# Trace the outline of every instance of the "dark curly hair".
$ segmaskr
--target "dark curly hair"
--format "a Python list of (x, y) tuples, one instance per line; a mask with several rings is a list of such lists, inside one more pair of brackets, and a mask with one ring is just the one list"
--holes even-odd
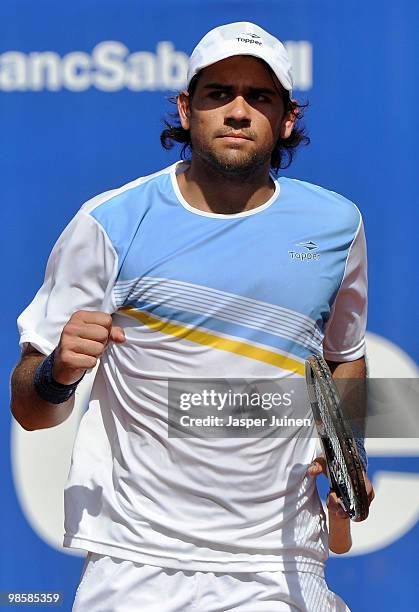
[[(294, 158), (297, 148), (301, 145), (308, 145), (310, 141), (305, 128), (301, 123), (304, 111), (308, 107), (308, 102), (304, 104), (300, 104), (290, 98), (289, 92), (281, 86), (281, 92), (285, 108), (285, 112), (294, 112), (296, 115), (296, 121), (290, 137), (286, 139), (279, 138), (277, 143), (271, 154), (271, 167), (276, 173), (281, 169), (289, 168)], [(182, 143), (181, 156), (182, 159), (187, 159), (187, 153), (192, 151), (192, 146), (190, 134), (190, 130), (186, 130), (181, 126), (177, 111), (168, 115), (168, 120), (163, 120), (166, 127), (161, 133), (160, 140), (163, 147), (167, 150), (172, 149), (175, 143)], [(191, 101), (195, 92), (200, 74), (200, 72), (192, 78), (187, 91), (188, 91)], [(176, 104), (178, 96), (172, 96), (168, 98), (170, 102)]]

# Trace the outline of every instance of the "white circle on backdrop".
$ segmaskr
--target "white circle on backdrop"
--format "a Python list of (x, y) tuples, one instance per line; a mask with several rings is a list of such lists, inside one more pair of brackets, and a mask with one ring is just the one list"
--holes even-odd
[[(64, 503), (63, 492), (70, 466), (72, 450), (80, 419), (87, 406), (91, 388), (96, 370), (86, 375), (76, 392), (75, 406), (71, 415), (66, 421), (57, 427), (30, 432), (24, 430), (12, 419), (11, 453), (14, 482), (17, 496), (24, 515), (34, 531), (44, 542), (53, 548), (67, 554), (84, 556), (85, 552), (63, 547)], [(368, 520), (359, 524), (352, 523), (354, 543), (350, 555), (364, 554), (384, 547), (401, 537), (414, 526), (419, 517), (419, 474), (382, 471), (376, 474), (374, 483), (376, 495)], [(370, 377), (415, 378), (419, 374), (416, 364), (401, 348), (379, 335), (367, 333), (367, 348)], [(419, 456), (419, 439), (394, 439), (386, 438), (367, 441), (367, 449), (370, 456)], [(401, 499), (405, 500), (402, 505), (397, 502)]]
[[(376, 497), (371, 505), (368, 519), (361, 523), (351, 523), (353, 544), (351, 550), (344, 556), (352, 556), (370, 553), (381, 549), (395, 542), (411, 530), (419, 520), (419, 473), (408, 473), (393, 471), (377, 471), (374, 476), (373, 484)], [(368, 374), (370, 378), (381, 378), (386, 379), (387, 404), (403, 411), (403, 399), (401, 395), (401, 386), (397, 379), (416, 379), (419, 373), (417, 365), (401, 348), (379, 335), (368, 333), (366, 341), (368, 360)], [(419, 438), (372, 438), (366, 439), (366, 447), (369, 457), (419, 457)]]

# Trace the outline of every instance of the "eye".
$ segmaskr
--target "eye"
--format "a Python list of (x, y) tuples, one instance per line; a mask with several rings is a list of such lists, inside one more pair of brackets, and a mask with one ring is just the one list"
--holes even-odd
[(268, 103), (272, 100), (266, 95), (261, 93), (256, 92), (249, 94), (249, 98), (255, 101), (264, 103)]
[(210, 98), (216, 100), (223, 100), (227, 99), (228, 95), (227, 92), (220, 90), (215, 90), (211, 92), (210, 91), (209, 96)]

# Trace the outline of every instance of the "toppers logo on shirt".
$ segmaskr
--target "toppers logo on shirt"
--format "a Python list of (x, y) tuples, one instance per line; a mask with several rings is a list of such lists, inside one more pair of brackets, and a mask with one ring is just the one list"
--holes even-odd
[(296, 244), (296, 246), (302, 247), (306, 249), (306, 251), (300, 252), (291, 250), (287, 252), (292, 260), (307, 261), (315, 261), (320, 259), (320, 254), (312, 251), (318, 250), (318, 245), (311, 240), (307, 241), (304, 241)]
[(261, 37), (255, 34), (247, 33), (242, 33), (241, 35), (237, 37), (237, 41), (240, 42), (251, 44), (255, 44), (261, 46), (264, 44), (258, 40)]

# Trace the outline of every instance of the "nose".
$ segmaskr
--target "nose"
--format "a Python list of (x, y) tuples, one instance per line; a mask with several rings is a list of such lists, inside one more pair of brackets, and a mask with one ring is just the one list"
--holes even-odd
[(226, 109), (227, 113), (226, 116), (226, 120), (235, 121), (239, 122), (250, 121), (250, 107), (243, 96), (237, 95), (230, 103)]

